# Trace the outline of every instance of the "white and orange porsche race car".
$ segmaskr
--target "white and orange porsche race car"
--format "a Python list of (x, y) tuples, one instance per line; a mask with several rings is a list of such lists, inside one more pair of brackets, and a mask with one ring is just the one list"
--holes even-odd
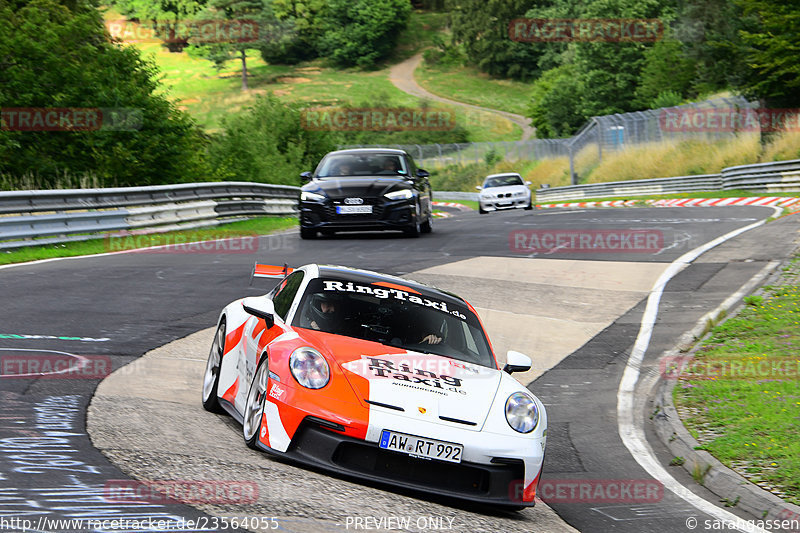
[(470, 304), (457, 296), (400, 278), (351, 268), (311, 264), (295, 269), (256, 265), (254, 276), (283, 278), (268, 295), (237, 300), (222, 309), (205, 372), (201, 401), (208, 411), (226, 411), (243, 424), (243, 435), (247, 446), (347, 475), (416, 490), (511, 508), (533, 507), (545, 451), (547, 419), (543, 403), (509, 374), (531, 368), (529, 357), (509, 350), (505, 367), (501, 370), (477, 314)]

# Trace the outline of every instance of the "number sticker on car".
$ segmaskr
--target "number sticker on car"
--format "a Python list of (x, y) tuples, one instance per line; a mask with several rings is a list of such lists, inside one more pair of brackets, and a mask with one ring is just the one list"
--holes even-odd
[(421, 437), (406, 434), (387, 430), (383, 430), (379, 444), (380, 448), (406, 453), (413, 456), (435, 459), (450, 462), (460, 463), (463, 452), (463, 445)]

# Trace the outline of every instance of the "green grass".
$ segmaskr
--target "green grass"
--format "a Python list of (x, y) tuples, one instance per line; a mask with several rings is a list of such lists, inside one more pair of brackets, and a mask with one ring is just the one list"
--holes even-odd
[[(171, 53), (159, 43), (131, 43), (126, 46), (136, 46), (159, 67), (165, 94), (181, 108), (191, 114), (200, 125), (212, 133), (221, 129), (222, 119), (253, 104), (257, 96), (270, 92), (286, 102), (298, 102), (304, 106), (377, 107), (407, 107), (416, 108), (426, 105), (424, 101), (400, 91), (389, 81), (389, 66), (371, 71), (329, 68), (320, 60), (293, 66), (267, 64), (256, 50), (248, 50), (248, 91), (241, 91), (241, 63), (238, 58), (229, 61), (218, 71), (209, 60), (190, 56), (187, 52)], [(465, 126), (472, 142), (518, 140), (522, 134), (520, 128), (508, 121), (487, 113), (480, 113), (436, 104), (436, 107), (444, 107), (455, 114), (457, 123)], [(407, 30), (400, 36), (397, 50), (390, 61), (398, 62), (431, 45), (433, 36), (445, 23), (447, 14), (439, 13), (415, 12)], [(124, 18), (110, 9), (105, 15), (106, 19), (117, 20)]]
[[(800, 362), (800, 282), (797, 276), (800, 262), (796, 257), (791, 268), (784, 271), (784, 283), (773, 287), (766, 287), (762, 299), (750, 298), (741, 313), (714, 328), (695, 356), (698, 363), (720, 361), (755, 370), (736, 379), (722, 377), (692, 378), (683, 374), (674, 390), (675, 404), (686, 414), (682, 420), (704, 449), (751, 480), (771, 489), (790, 502), (800, 505), (800, 376), (796, 371)], [(794, 371), (785, 373), (758, 367), (760, 361), (778, 361)]]
[(28, 247), (6, 251), (0, 251), (0, 265), (61, 257), (92, 255), (129, 249), (153, 246), (221, 239), (239, 236), (265, 235), (297, 226), (297, 217), (280, 218), (274, 217), (263, 217), (232, 223), (210, 228), (130, 236), (98, 238), (86, 241)]
[(431, 66), (424, 63), (416, 70), (416, 78), (419, 84), (431, 92), (440, 96), (463, 102), (522, 115), (526, 114), (530, 99), (531, 84), (510, 80), (494, 79), (472, 67), (460, 66)]

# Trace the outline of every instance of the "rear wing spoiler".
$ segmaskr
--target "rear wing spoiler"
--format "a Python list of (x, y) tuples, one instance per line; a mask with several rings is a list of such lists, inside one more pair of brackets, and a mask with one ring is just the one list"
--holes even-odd
[(260, 264), (255, 262), (253, 272), (251, 278), (269, 278), (280, 279), (284, 278), (294, 271), (294, 269), (285, 264), (282, 266)]

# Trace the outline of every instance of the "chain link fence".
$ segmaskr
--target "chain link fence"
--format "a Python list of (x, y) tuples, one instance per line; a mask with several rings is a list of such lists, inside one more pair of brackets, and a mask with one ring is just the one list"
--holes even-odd
[(690, 139), (715, 140), (734, 137), (738, 131), (733, 127), (687, 127), (681, 122), (708, 111), (718, 110), (721, 116), (729, 116), (757, 106), (756, 102), (749, 102), (743, 97), (713, 99), (674, 107), (592, 117), (574, 137), (555, 139), (531, 139), (526, 141), (417, 145), (350, 145), (345, 148), (378, 147), (391, 147), (407, 151), (419, 165), (428, 168), (439, 168), (452, 165), (464, 165), (477, 163), (491, 159), (513, 161), (565, 157), (569, 157), (571, 180), (573, 184), (577, 183), (576, 159), (583, 166), (591, 166), (601, 161), (605, 153), (619, 151), (641, 144)]

